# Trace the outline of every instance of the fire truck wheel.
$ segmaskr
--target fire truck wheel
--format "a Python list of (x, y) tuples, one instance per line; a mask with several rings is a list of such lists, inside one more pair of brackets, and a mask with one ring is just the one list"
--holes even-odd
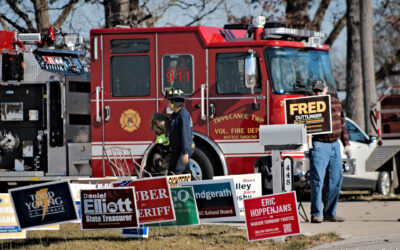
[(190, 164), (193, 178), (196, 180), (212, 179), (214, 175), (214, 171), (210, 160), (205, 153), (201, 150), (197, 148), (195, 148), (190, 160)]
[(390, 194), (391, 186), (391, 176), (390, 172), (384, 171), (380, 172), (379, 173), (377, 187), (379, 193), (386, 196)]

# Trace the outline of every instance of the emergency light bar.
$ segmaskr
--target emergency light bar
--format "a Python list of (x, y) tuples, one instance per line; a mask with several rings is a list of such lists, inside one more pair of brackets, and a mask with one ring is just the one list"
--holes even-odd
[(264, 35), (267, 37), (272, 35), (272, 36), (276, 35), (281, 36), (289, 36), (301, 38), (316, 37), (318, 37), (323, 38), (327, 36), (325, 33), (321, 32), (312, 31), (306, 30), (302, 30), (287, 28), (281, 27), (279, 28), (269, 28), (264, 30)]
[(257, 17), (252, 20), (252, 24), (257, 27), (259, 28), (263, 28), (266, 22), (266, 17), (263, 16), (259, 16)]
[(308, 40), (304, 42), (305, 46), (310, 47), (315, 47), (319, 46), (322, 42), (322, 38), (323, 38), (327, 37), (326, 33), (314, 31), (304, 30), (294, 29), (282, 27), (278, 27), (280, 28), (266, 28), (264, 31), (264, 39), (266, 39), (274, 37), (279, 37), (283, 36), (292, 37), (299, 39), (305, 38)]

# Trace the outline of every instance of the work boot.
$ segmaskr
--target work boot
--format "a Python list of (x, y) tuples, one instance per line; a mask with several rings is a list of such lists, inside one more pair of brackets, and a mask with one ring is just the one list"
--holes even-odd
[(322, 217), (320, 216), (312, 216), (311, 219), (311, 223), (322, 223)]
[(342, 222), (346, 220), (342, 217), (336, 216), (324, 216), (323, 221), (326, 222)]

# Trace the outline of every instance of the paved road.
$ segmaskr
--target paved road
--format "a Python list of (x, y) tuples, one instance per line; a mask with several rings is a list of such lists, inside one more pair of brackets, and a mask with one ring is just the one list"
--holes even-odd
[[(314, 224), (306, 222), (300, 217), (300, 225), (301, 233), (308, 236), (323, 233), (334, 232), (341, 236), (344, 240), (320, 245), (311, 249), (369, 249), (396, 249), (400, 250), (400, 201), (352, 201), (348, 202), (339, 202), (337, 212), (337, 214), (345, 218), (345, 222), (324, 222), (320, 224)], [(232, 226), (245, 227), (244, 220), (244, 216), (242, 216), (240, 221), (230, 222)], [(310, 202), (302, 202), (304, 209), (310, 220)]]
[[(306, 223), (301, 218), (301, 233), (305, 235), (311, 235), (323, 232), (335, 232), (345, 239), (336, 243), (324, 244), (312, 249), (400, 249), (400, 201), (357, 201), (355, 202), (339, 202), (337, 214), (344, 217), (347, 221), (343, 222), (326, 222), (319, 224)], [(303, 206), (309, 218), (310, 202), (303, 202)]]

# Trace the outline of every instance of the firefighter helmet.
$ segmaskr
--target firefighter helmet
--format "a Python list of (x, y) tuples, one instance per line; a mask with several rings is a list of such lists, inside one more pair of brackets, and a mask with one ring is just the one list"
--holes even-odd
[(176, 101), (184, 101), (184, 92), (180, 89), (174, 89), (174, 88), (172, 89), (166, 90), (166, 98), (167, 100)]

